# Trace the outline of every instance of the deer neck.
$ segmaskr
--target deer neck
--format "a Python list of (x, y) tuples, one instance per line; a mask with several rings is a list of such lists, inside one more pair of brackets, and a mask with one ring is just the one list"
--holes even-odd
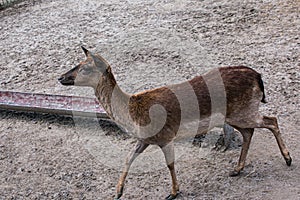
[(130, 97), (130, 95), (122, 91), (122, 90), (117, 83), (112, 73), (110, 72), (104, 77), (103, 77), (95, 89), (95, 94), (98, 100), (107, 113), (108, 116), (112, 119), (118, 124), (128, 129), (127, 126), (129, 126), (128, 122), (132, 120), (130, 120), (128, 105)]

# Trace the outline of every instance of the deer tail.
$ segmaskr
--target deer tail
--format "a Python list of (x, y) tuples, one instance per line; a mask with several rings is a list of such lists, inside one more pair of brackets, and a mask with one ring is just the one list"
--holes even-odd
[(266, 97), (264, 89), (264, 84), (260, 73), (258, 77), (257, 78), (257, 82), (258, 80), (259, 87), (263, 94), (263, 96), (261, 102), (263, 103), (267, 103), (267, 101), (265, 99)]

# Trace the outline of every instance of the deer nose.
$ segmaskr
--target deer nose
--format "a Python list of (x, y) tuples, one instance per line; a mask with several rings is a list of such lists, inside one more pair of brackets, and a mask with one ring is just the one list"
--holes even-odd
[(65, 85), (69, 82), (67, 77), (63, 75), (62, 76), (58, 78), (58, 81), (63, 85)]
[(65, 78), (66, 77), (62, 76), (58, 78), (59, 83), (60, 82), (64, 80)]
[(58, 81), (63, 85), (74, 85), (75, 77), (66, 75), (62, 75), (59, 79), (58, 77)]

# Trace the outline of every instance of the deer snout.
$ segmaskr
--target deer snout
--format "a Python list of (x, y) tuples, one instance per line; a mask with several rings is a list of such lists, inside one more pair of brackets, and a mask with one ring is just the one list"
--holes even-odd
[(58, 78), (58, 81), (63, 85), (67, 85), (65, 86), (70, 85), (74, 85), (75, 77), (74, 76), (70, 76), (62, 75), (62, 76)]
[(69, 71), (65, 73), (59, 78), (58, 79), (59, 82), (63, 85), (74, 85), (76, 76), (77, 76), (77, 73), (80, 67), (80, 65), (78, 65)]

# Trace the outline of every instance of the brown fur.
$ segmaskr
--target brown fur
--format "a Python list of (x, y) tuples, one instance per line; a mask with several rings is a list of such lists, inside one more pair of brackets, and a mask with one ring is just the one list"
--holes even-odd
[[(176, 84), (147, 91), (132, 95), (129, 102), (130, 113), (133, 120), (141, 126), (145, 126), (150, 123), (149, 110), (155, 103), (161, 105), (167, 110), (167, 120), (164, 129), (154, 137), (158, 139), (156, 140), (152, 137), (144, 141), (145, 143), (154, 144), (166, 144), (171, 141), (176, 134), (180, 124), (181, 114), (180, 105), (175, 94), (172, 92), (173, 90), (180, 91), (185, 98), (189, 98), (188, 94), (183, 94), (187, 91), (186, 84)], [(250, 68), (240, 66), (242, 67), (224, 67), (219, 69), (225, 87), (227, 100), (227, 110), (226, 117), (230, 118), (232, 114), (245, 110), (245, 107), (251, 106), (249, 100), (252, 99), (253, 88), (259, 87), (258, 79), (260, 78), (260, 74)], [(196, 94), (198, 102), (200, 114), (200, 120), (209, 117), (211, 114), (211, 101), (209, 92), (205, 82), (202, 76), (198, 76), (189, 81), (189, 82)], [(171, 135), (164, 141), (162, 137), (161, 134), (166, 134)], [(212, 74), (203, 75), (208, 77)], [(193, 118), (193, 114), (191, 112), (191, 118)], [(203, 131), (207, 130), (208, 126)], [(259, 94), (264, 92), (260, 91)], [(168, 132), (172, 131), (172, 133)]]
[[(178, 137), (183, 125), (195, 121), (199, 124), (196, 132), (199, 134), (205, 133), (216, 124), (210, 124), (214, 114), (219, 113), (223, 115), (225, 122), (240, 131), (243, 137), (243, 142), (241, 154), (238, 164), (230, 174), (232, 176), (238, 175), (244, 167), (247, 154), (253, 133), (255, 128), (266, 128), (272, 131), (276, 139), (281, 152), (286, 161), (287, 165), (291, 165), (292, 160), (286, 147), (281, 137), (276, 117), (272, 117), (262, 116), (259, 111), (259, 106), (260, 102), (265, 102), (265, 98), (263, 82), (260, 74), (251, 68), (242, 66), (234, 67), (221, 67), (213, 70), (201, 76), (198, 76), (187, 82), (154, 89), (135, 94), (128, 94), (124, 92), (119, 88), (109, 65), (101, 56), (92, 54), (84, 48), (83, 49), (88, 59), (75, 68), (65, 74), (59, 79), (62, 84), (67, 85), (76, 85), (77, 79), (77, 85), (94, 87), (96, 95), (110, 117), (133, 134), (138, 140), (136, 145), (126, 160), (123, 172), (119, 180), (117, 187), (117, 198), (121, 198), (123, 191), (124, 183), (130, 167), (135, 158), (147, 148), (151, 143), (160, 146), (165, 156), (167, 164), (172, 177), (172, 188), (171, 195), (166, 199), (175, 199), (178, 193), (179, 189), (174, 166), (174, 148), (173, 141)], [(87, 69), (94, 72), (90, 76), (81, 74), (80, 69)], [(151, 109), (156, 105), (160, 105), (164, 108), (155, 110), (151, 113)], [(193, 101), (193, 95), (195, 96), (196, 102)], [(150, 131), (155, 130), (158, 128), (154, 134)], [(163, 126), (159, 127), (161, 121)], [(183, 130), (188, 131), (189, 128)]]

